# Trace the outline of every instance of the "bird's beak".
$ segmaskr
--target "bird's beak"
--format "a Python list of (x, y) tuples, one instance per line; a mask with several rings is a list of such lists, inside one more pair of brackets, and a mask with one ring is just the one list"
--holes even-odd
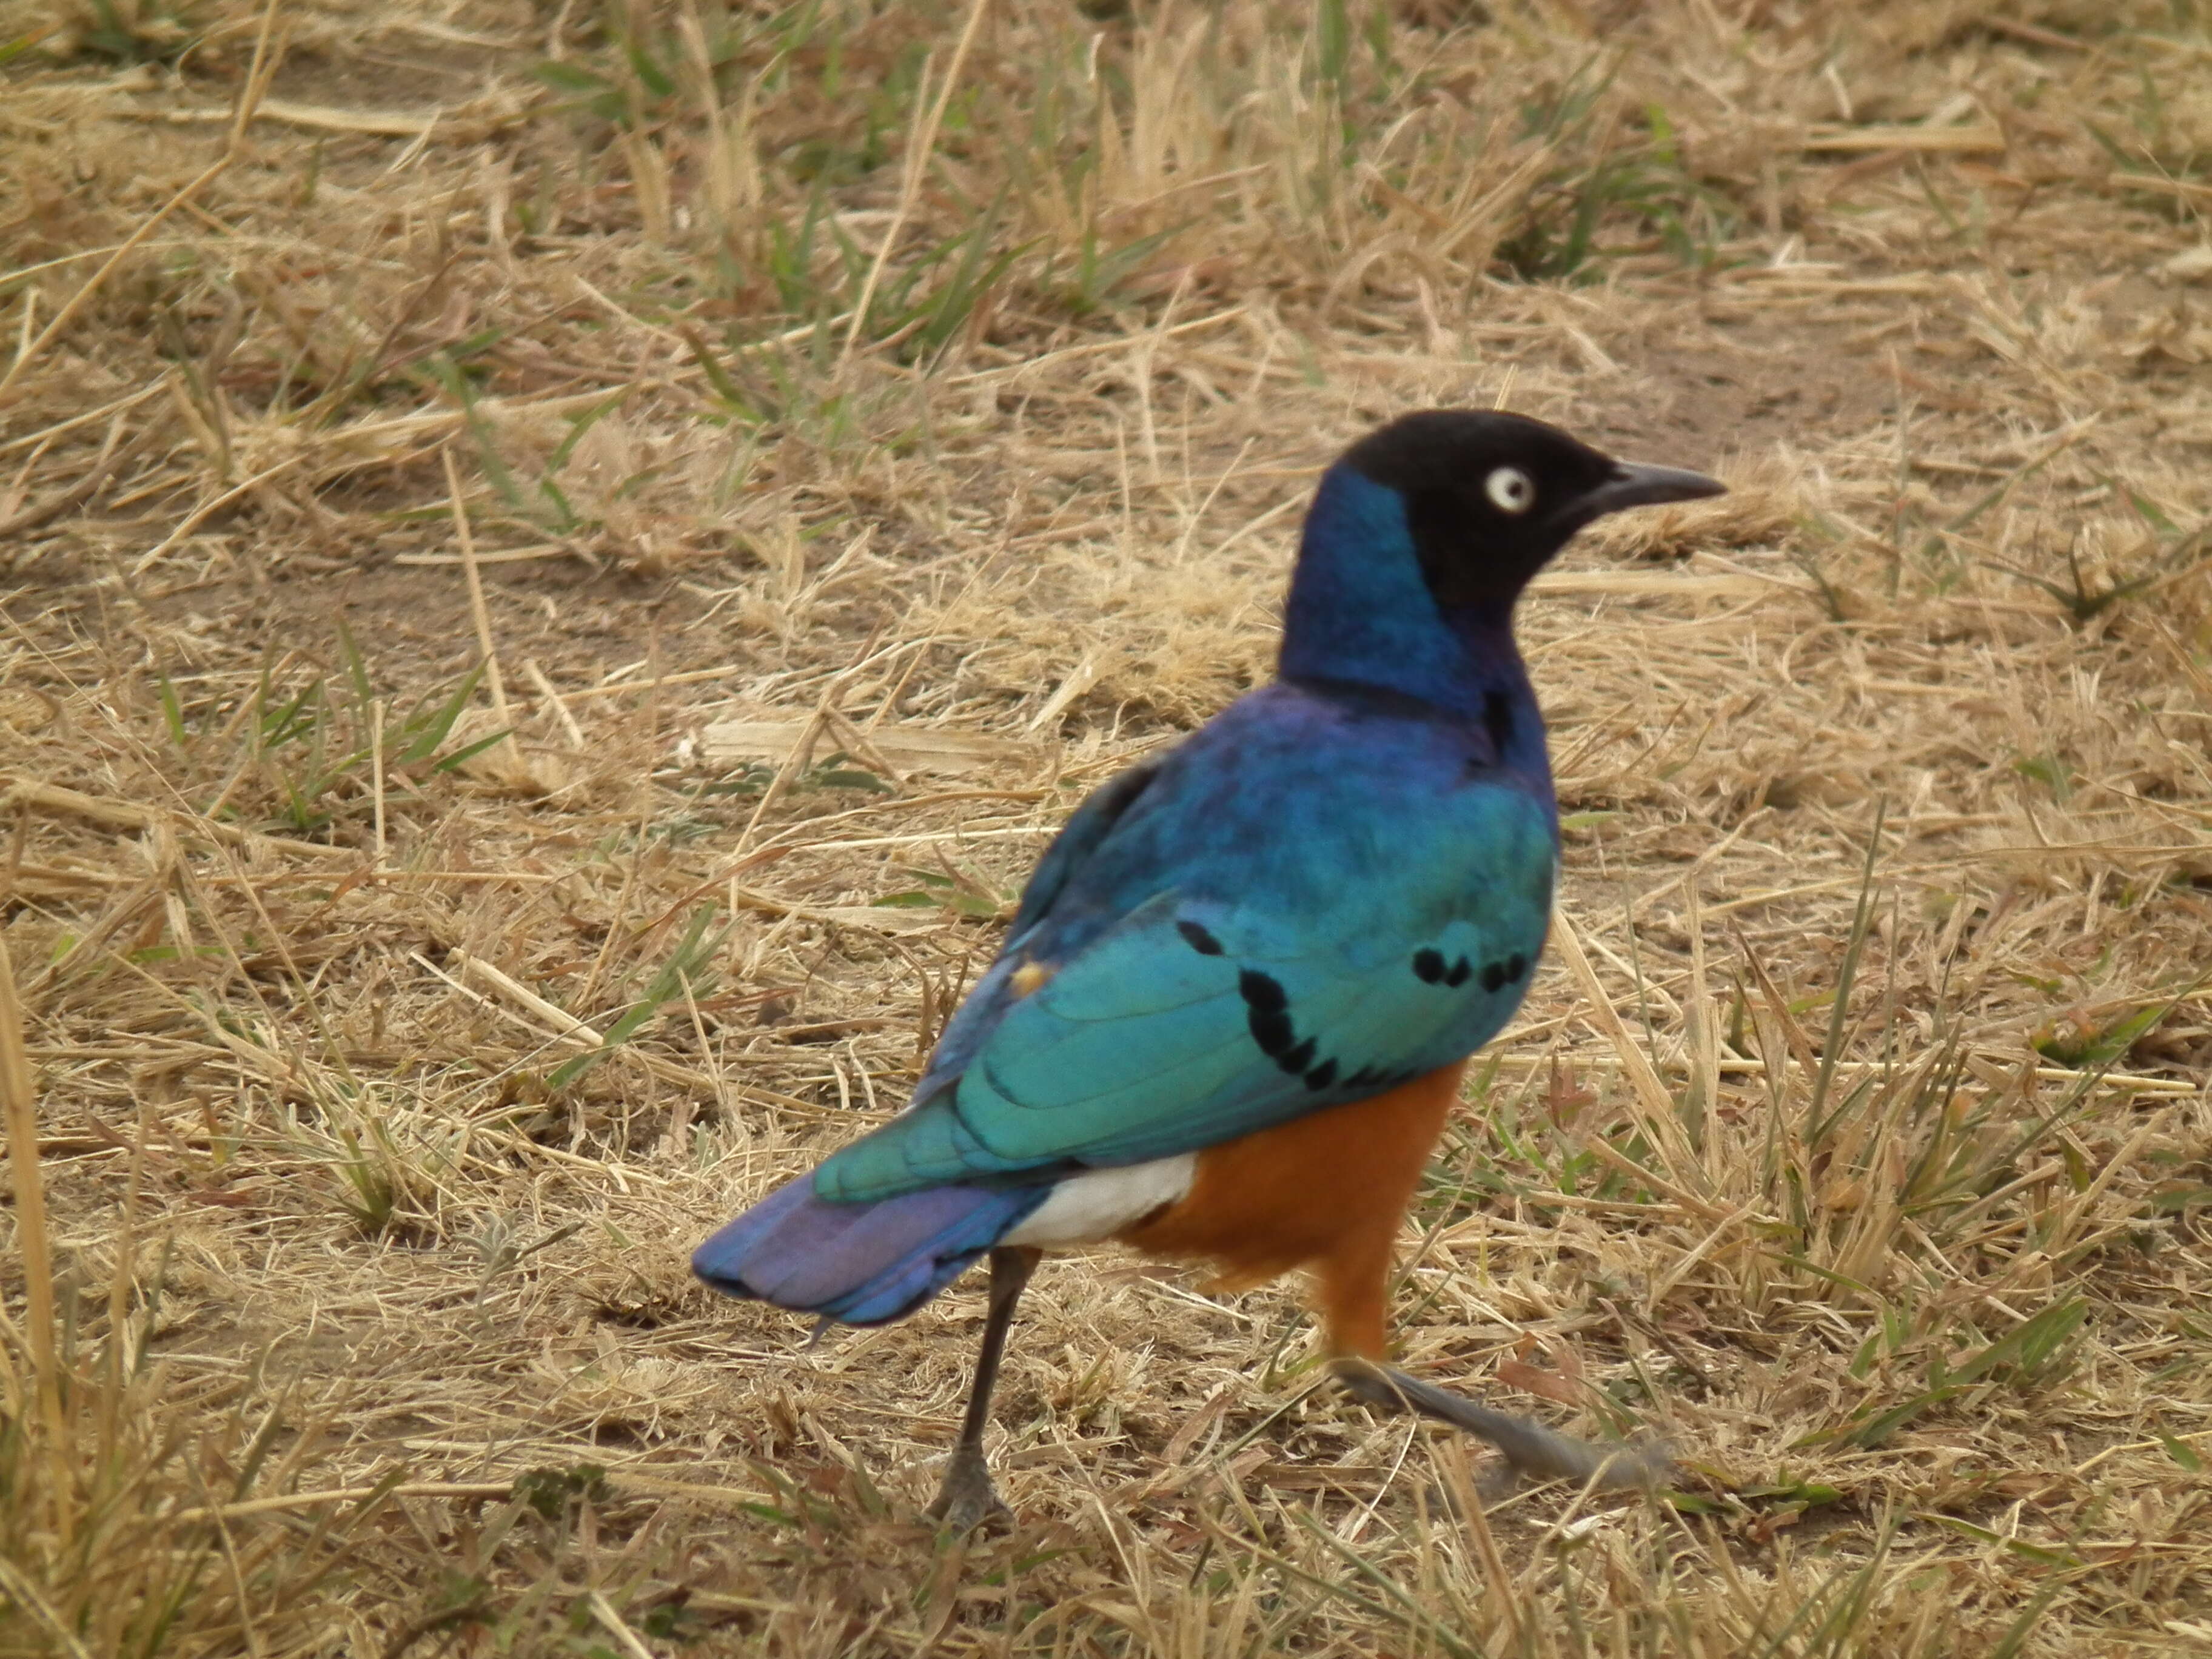
[(1577, 519), (1583, 522), (1628, 507), (1705, 498), (1725, 493), (1726, 486), (1714, 478), (1692, 471), (1660, 466), (1617, 463), (1612, 476), (1576, 503)]

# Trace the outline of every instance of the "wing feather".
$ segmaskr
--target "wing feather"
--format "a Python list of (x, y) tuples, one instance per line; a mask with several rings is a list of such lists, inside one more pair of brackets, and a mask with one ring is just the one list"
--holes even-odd
[[(1061, 859), (1057, 843), (1038, 870), (1052, 888), (1044, 902), (1025, 901), (1006, 952), (952, 1024), (909, 1112), (831, 1157), (816, 1175), (822, 1197), (860, 1201), (948, 1182), (1010, 1179), (1044, 1169), (1126, 1164), (1195, 1150), (1382, 1089), (1466, 1056), (1501, 1028), (1520, 1000), (1547, 923), (1556, 844), (1548, 804), (1504, 782), (1451, 778), (1447, 787), (1406, 785), (1400, 769), (1304, 771), (1279, 753), (1245, 768), (1218, 757), (1204, 788), (1178, 775), (1188, 748), (1104, 812), (1070, 821), (1081, 842)], [(1223, 800), (1244, 821), (1243, 835), (1223, 833)], [(1043, 981), (1023, 996), (1024, 965)]]

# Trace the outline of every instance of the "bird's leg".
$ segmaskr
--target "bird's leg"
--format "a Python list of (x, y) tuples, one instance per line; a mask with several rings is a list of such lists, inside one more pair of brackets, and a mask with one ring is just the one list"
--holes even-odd
[(1662, 1449), (1598, 1445), (1569, 1437), (1528, 1419), (1495, 1412), (1451, 1391), (1425, 1382), (1373, 1358), (1386, 1351), (1384, 1310), (1392, 1243), (1390, 1230), (1380, 1229), (1347, 1236), (1331, 1256), (1317, 1263), (1317, 1300), (1334, 1357), (1331, 1364), (1337, 1379), (1358, 1399), (1373, 1407), (1407, 1410), (1452, 1425), (1490, 1442), (1517, 1474), (1540, 1480), (1567, 1480), (1608, 1489), (1656, 1486), (1672, 1466)]
[(1464, 1429), (1492, 1444), (1517, 1474), (1539, 1480), (1565, 1480), (1606, 1489), (1652, 1487), (1662, 1482), (1672, 1467), (1664, 1448), (1596, 1444), (1562, 1435), (1531, 1419), (1490, 1410), (1463, 1396), (1367, 1359), (1346, 1355), (1332, 1362), (1335, 1376), (1357, 1397), (1369, 1405), (1410, 1411)]
[(1016, 1304), (1042, 1252), (1028, 1247), (1000, 1247), (988, 1251), (990, 1278), (987, 1323), (962, 1426), (939, 1493), (927, 1512), (957, 1533), (967, 1533), (988, 1515), (1006, 1510), (992, 1482), (981, 1448), (994, 1385)]

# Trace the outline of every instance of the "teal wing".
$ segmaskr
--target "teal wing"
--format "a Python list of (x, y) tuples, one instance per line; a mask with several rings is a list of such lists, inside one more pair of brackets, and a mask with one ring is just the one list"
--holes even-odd
[(823, 1198), (864, 1201), (943, 1182), (1019, 1176), (1023, 1172), (1128, 1164), (1198, 1149), (1384, 1089), (1467, 1056), (1501, 1028), (1518, 1004), (1545, 935), (1557, 845), (1549, 812), (1522, 790), (1472, 786), (1393, 810), (1372, 800), (1312, 815), (1297, 829), (1293, 868), (1231, 844), (1182, 860), (1176, 881), (1127, 909), (1060, 960), (1041, 937), (1030, 960), (1045, 982), (1024, 998), (1004, 988), (1022, 964), (1015, 949), (993, 970), (1003, 1006), (962, 1056), (963, 1065), (912, 1110), (832, 1157), (817, 1174)]

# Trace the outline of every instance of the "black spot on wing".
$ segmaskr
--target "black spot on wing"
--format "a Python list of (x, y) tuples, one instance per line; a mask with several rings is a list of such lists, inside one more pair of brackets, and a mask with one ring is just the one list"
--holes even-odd
[(1203, 955), (1218, 956), (1224, 953), (1224, 948), (1218, 939), (1200, 923), (1183, 919), (1176, 923), (1177, 930), (1194, 951)]
[(1240, 994), (1254, 1012), (1280, 1013), (1286, 1010), (1288, 1003), (1287, 994), (1279, 981), (1264, 972), (1249, 969), (1240, 971), (1238, 985)]
[(1448, 965), (1441, 953), (1432, 948), (1425, 947), (1414, 952), (1411, 965), (1415, 975), (1426, 983), (1455, 988), (1465, 983), (1474, 971), (1468, 957), (1461, 957)]
[(1286, 1014), (1265, 1012), (1254, 1009), (1248, 1012), (1248, 1021), (1254, 1040), (1263, 1054), (1279, 1058), (1292, 1047), (1296, 1040), (1294, 1029)]
[(1508, 984), (1518, 983), (1527, 974), (1530, 966), (1529, 959), (1522, 953), (1516, 952), (1504, 960), (1486, 964), (1481, 973), (1481, 982), (1486, 991), (1495, 993)]
[(1316, 1065), (1316, 1040), (1310, 1036), (1300, 1042), (1289, 1013), (1287, 994), (1279, 981), (1260, 970), (1244, 969), (1239, 975), (1239, 989), (1248, 1006), (1248, 1023), (1256, 1045), (1285, 1072), (1303, 1078), (1316, 1091), (1328, 1087), (1336, 1076), (1337, 1064), (1332, 1058)]
[(1263, 1054), (1280, 1060), (1296, 1044), (1295, 1030), (1287, 1012), (1288, 997), (1279, 981), (1262, 972), (1247, 969), (1239, 974), (1239, 991), (1248, 1006), (1248, 1023), (1255, 1041)]

